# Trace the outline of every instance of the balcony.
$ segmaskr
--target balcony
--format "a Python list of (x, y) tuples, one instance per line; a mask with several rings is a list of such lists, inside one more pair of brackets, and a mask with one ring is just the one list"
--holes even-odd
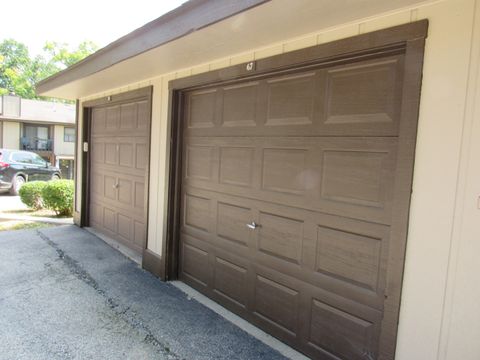
[(23, 150), (30, 151), (36, 153), (47, 161), (48, 161), (52, 164), (56, 163), (55, 162), (55, 157), (53, 151), (53, 139), (47, 139), (34, 137), (28, 138), (30, 137), (21, 137), (21, 149)]
[(52, 151), (53, 149), (53, 140), (51, 139), (46, 139), (35, 137), (22, 137), (21, 140), (21, 148), (22, 150), (33, 151)]

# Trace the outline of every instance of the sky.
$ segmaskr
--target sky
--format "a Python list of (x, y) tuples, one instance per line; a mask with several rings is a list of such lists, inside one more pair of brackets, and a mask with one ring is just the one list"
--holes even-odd
[[(8, 17), (3, 12), (0, 29), (0, 42), (8, 38), (12, 38), (27, 45), (31, 54), (35, 55), (40, 53), (46, 41), (53, 41), (63, 43), (68, 43), (71, 47), (75, 47), (84, 40), (90, 40), (103, 47), (122, 36), (125, 35), (148, 22), (181, 5), (185, 0), (137, 0), (133, 1), (111, 0), (82, 0), (78, 1), (66, 0), (17, 0), (8, 2)], [(5, 3), (2, 8), (5, 10)]]

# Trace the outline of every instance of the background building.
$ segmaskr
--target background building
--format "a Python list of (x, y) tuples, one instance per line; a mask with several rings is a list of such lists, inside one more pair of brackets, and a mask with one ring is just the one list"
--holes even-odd
[(0, 99), (0, 148), (28, 150), (36, 153), (51, 163), (61, 168), (63, 178), (73, 178), (75, 138), (75, 105), (54, 102), (24, 99), (14, 95), (2, 95)]

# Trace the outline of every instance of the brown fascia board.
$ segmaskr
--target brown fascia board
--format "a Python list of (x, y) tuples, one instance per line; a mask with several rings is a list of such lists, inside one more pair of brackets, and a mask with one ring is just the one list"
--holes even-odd
[(190, 0), (175, 9), (122, 37), (75, 64), (37, 83), (36, 88), (36, 94), (41, 94), (108, 68), (118, 63), (170, 42), (252, 8), (272, 0)]

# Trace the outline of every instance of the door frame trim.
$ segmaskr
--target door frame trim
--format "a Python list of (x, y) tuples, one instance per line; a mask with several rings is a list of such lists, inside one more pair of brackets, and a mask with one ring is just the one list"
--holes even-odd
[(389, 264), (386, 276), (385, 305), (379, 341), (379, 359), (394, 359), (396, 347), (407, 237), (418, 121), (425, 41), (428, 31), (428, 19), (397, 26), (290, 52), (251, 62), (175, 80), (169, 81), (169, 98), (168, 123), (170, 147), (168, 148), (169, 170), (167, 181), (168, 197), (166, 206), (167, 214), (165, 225), (167, 229), (162, 249), (160, 276), (164, 281), (178, 278), (180, 213), (181, 207), (181, 171), (182, 129), (181, 122), (184, 103), (184, 92), (205, 87), (234, 83), (242, 80), (262, 78), (323, 65), (341, 64), (346, 61), (366, 59), (380, 54), (401, 53), (405, 54), (405, 70), (402, 97), (400, 125), (398, 138), (400, 144), (398, 148), (396, 171), (400, 176), (396, 179), (393, 190), (393, 201), (390, 243), (396, 245), (389, 248)]
[[(150, 183), (151, 149), (152, 104), (153, 86), (148, 86), (143, 88), (92, 100), (81, 103), (83, 116), (81, 144), (77, 144), (77, 150), (82, 152), (82, 168), (81, 189), (82, 189), (80, 202), (81, 202), (79, 218), (81, 227), (89, 226), (90, 216), (89, 212), (91, 177), (90, 179), (91, 157), (90, 147), (91, 141), (91, 134), (92, 110), (97, 107), (124, 103), (125, 101), (147, 100), (148, 104), (149, 118), (147, 127), (148, 139), (148, 161), (146, 169), (146, 183), (145, 181), (146, 190), (144, 196), (144, 209), (146, 216), (146, 242), (144, 252), (148, 246), (149, 217)], [(83, 142), (89, 143), (89, 148), (87, 152), (83, 151)], [(77, 185), (78, 180), (74, 181)]]

